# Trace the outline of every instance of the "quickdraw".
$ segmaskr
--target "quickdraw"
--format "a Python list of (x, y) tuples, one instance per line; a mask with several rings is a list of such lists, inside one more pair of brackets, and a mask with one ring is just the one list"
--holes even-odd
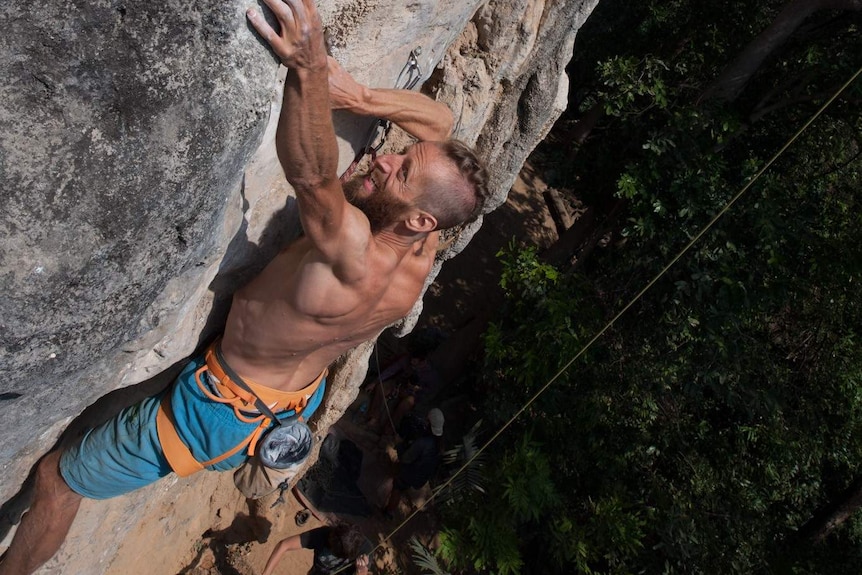
[[(343, 183), (350, 178), (365, 155), (370, 155), (373, 162), (376, 158), (377, 153), (385, 143), (391, 128), (391, 121), (384, 119), (377, 118), (369, 130), (364, 145), (358, 152), (353, 161), (340, 178)], [(407, 61), (396, 79), (394, 86), (397, 89), (412, 90), (424, 76), (419, 64), (418, 59), (422, 52), (421, 45), (410, 51)]]

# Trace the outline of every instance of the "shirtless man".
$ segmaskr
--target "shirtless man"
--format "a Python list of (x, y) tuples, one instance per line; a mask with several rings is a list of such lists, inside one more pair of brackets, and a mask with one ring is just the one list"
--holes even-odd
[[(226, 470), (242, 464), (270, 423), (251, 396), (233, 382), (242, 379), (278, 416), (300, 413), (308, 419), (321, 400), (326, 367), (347, 350), (378, 335), (382, 329), (406, 315), (418, 298), (435, 257), (439, 230), (458, 225), (478, 216), (487, 194), (485, 171), (468, 148), (448, 138), (453, 120), (448, 108), (417, 93), (364, 88), (326, 56), (320, 20), (313, 0), (264, 0), (279, 20), (280, 31), (273, 30), (256, 10), (250, 10), (247, 18), (289, 69), (276, 139), (278, 156), (297, 197), (304, 236), (285, 248), (258, 277), (236, 293), (223, 337), (202, 356), (193, 359), (167, 391), (124, 410), (116, 418), (87, 433), (77, 446), (47, 455), (38, 465), (34, 500), (0, 566), (0, 575), (31, 573), (58, 551), (76, 514), (82, 497), (105, 498), (127, 493), (174, 471), (185, 476), (199, 469)], [(389, 118), (421, 141), (403, 154), (378, 156), (367, 172), (342, 185), (337, 174), (337, 150), (330, 108), (346, 109), (362, 115)]]

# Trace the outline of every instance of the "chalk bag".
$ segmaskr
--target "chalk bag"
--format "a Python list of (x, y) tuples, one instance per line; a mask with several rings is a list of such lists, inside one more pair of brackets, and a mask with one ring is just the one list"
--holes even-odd
[(270, 430), (262, 439), (258, 449), (258, 454), (262, 463), (267, 467), (275, 469), (286, 469), (303, 463), (310, 453), (313, 444), (311, 431), (306, 423), (296, 419), (283, 422)]

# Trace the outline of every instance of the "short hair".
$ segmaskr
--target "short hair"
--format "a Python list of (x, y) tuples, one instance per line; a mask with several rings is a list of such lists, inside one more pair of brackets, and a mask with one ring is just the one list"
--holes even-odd
[(362, 548), (366, 538), (364, 536), (356, 525), (344, 523), (339, 523), (331, 527), (328, 539), (329, 547), (336, 556), (346, 559), (355, 559), (361, 554)]
[(437, 221), (437, 229), (447, 229), (476, 220), (482, 212), (489, 195), (488, 184), (488, 173), (483, 163), (472, 149), (461, 141), (452, 139), (437, 144), (451, 162), (457, 173), (444, 178), (429, 190), (425, 191), (415, 204), (434, 216)]

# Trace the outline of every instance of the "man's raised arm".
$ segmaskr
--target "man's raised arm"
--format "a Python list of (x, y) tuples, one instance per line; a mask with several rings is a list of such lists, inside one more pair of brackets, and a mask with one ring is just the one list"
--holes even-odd
[(441, 141), (450, 137), (453, 124), (452, 113), (446, 105), (417, 92), (409, 90), (370, 88), (358, 83), (333, 58), (329, 57), (329, 80), (331, 104), (333, 109), (344, 109), (358, 115), (375, 117), (390, 120), (420, 141)]
[(279, 20), (280, 32), (273, 30), (258, 11), (251, 9), (246, 12), (250, 22), (289, 69), (285, 82), (283, 102), (276, 135), (276, 149), (287, 179), (296, 191), (303, 228), (310, 239), (323, 251), (334, 258), (338, 257), (338, 245), (340, 238), (334, 233), (342, 228), (348, 205), (344, 196), (337, 174), (338, 151), (331, 116), (328, 87), (328, 67), (321, 22), (313, 0), (263, 0)]

